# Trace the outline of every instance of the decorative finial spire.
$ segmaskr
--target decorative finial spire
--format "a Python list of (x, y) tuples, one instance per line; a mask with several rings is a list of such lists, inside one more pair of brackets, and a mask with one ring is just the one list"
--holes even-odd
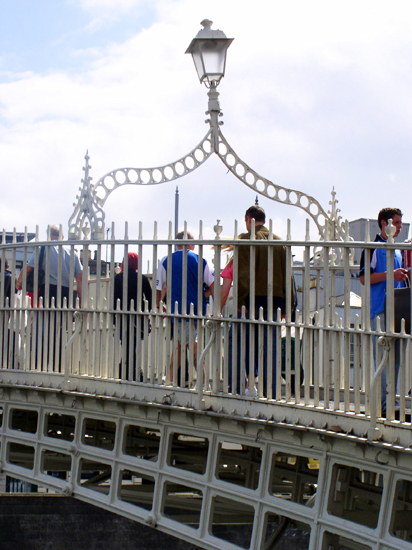
[(214, 229), (216, 237), (214, 238), (218, 239), (220, 238), (220, 234), (221, 234), (223, 228), (220, 224), (220, 219), (218, 219), (216, 225), (214, 225)]
[[(69, 239), (81, 239), (83, 234), (85, 238), (88, 238), (90, 233), (92, 238), (104, 239), (104, 212), (97, 202), (94, 192), (93, 185), (91, 184), (92, 178), (89, 173), (91, 168), (89, 162), (90, 158), (87, 150), (84, 158), (86, 162), (83, 168), (84, 173), (84, 178), (81, 180), (83, 185), (79, 188), (80, 194), (76, 197), (78, 201), (74, 211), (69, 221)], [(87, 219), (91, 226), (87, 228)]]
[(388, 238), (388, 243), (393, 244), (394, 242), (394, 238), (396, 231), (396, 227), (391, 223), (393, 222), (392, 218), (388, 220), (388, 224), (385, 228), (385, 232)]

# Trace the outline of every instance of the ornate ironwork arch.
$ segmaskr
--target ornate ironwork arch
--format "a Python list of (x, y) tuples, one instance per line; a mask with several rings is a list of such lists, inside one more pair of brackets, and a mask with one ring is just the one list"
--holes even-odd
[(220, 138), (219, 145), (218, 156), (233, 175), (254, 191), (272, 200), (301, 208), (314, 220), (320, 234), (324, 233), (326, 221), (329, 217), (317, 200), (297, 190), (289, 189), (275, 184), (269, 180), (261, 176), (240, 159), (228, 143), (221, 132), (218, 133)]
[[(207, 113), (211, 117), (205, 122), (210, 124), (209, 131), (199, 144), (190, 152), (176, 161), (159, 167), (147, 168), (118, 168), (102, 176), (95, 185), (91, 184), (89, 157), (86, 152), (85, 177), (82, 181), (81, 193), (77, 196), (78, 202), (74, 203), (75, 209), (69, 221), (69, 238), (82, 239), (82, 232), (86, 238), (91, 231), (91, 238), (104, 238), (104, 214), (103, 207), (109, 195), (118, 188), (127, 185), (155, 185), (174, 181), (194, 171), (200, 166), (215, 152), (233, 175), (254, 191), (274, 201), (303, 209), (313, 220), (322, 239), (329, 240), (349, 240), (348, 227), (344, 225), (336, 207), (335, 193), (333, 190), (332, 211), (327, 214), (316, 199), (300, 191), (280, 186), (261, 176), (241, 159), (230, 146), (219, 128), (224, 123), (218, 120), (223, 114), (220, 109), (216, 87), (212, 86), (208, 92), (209, 100)], [(90, 230), (86, 225), (90, 222)]]
[(200, 143), (189, 153), (178, 160), (160, 167), (148, 168), (121, 168), (113, 170), (101, 177), (95, 185), (91, 184), (91, 179), (88, 175), (91, 167), (88, 163), (89, 157), (85, 155), (86, 163), (84, 169), (87, 175), (83, 181), (83, 188), (79, 188), (81, 195), (76, 197), (78, 202), (69, 221), (69, 238), (80, 239), (83, 228), (87, 218), (90, 224), (92, 238), (104, 238), (104, 214), (103, 207), (110, 194), (117, 189), (126, 185), (155, 185), (174, 181), (192, 172), (205, 162), (213, 152), (211, 137), (212, 132), (211, 128)]

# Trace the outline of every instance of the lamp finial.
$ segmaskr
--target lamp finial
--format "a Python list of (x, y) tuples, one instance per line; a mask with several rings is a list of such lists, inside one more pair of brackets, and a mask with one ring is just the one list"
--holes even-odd
[(211, 28), (211, 27), (213, 23), (214, 22), (208, 19), (204, 19), (200, 24), (205, 28)]

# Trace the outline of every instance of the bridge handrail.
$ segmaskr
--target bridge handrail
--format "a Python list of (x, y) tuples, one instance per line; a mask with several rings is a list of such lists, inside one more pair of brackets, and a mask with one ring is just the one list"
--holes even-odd
[[(22, 277), (23, 295), (27, 285), (28, 248), (34, 249), (34, 270), (38, 278), (37, 265), (40, 247), (45, 247), (45, 257), (49, 259), (54, 246), (58, 255), (58, 287), (62, 279), (63, 246), (69, 255), (71, 275), (76, 248), (84, 258), (82, 293), (82, 309), (78, 309), (74, 277), (70, 280), (68, 297), (60, 305), (61, 293), (49, 302), (40, 300), (31, 304), (13, 292), (6, 298), (4, 281), (0, 283), (0, 324), (1, 376), (4, 383), (8, 374), (47, 377), (56, 388), (61, 384), (59, 376), (64, 375), (63, 388), (70, 389), (76, 386), (79, 377), (119, 383), (130, 393), (148, 384), (164, 392), (173, 387), (176, 402), (184, 402), (184, 395), (197, 396), (192, 405), (201, 408), (204, 395), (256, 403), (276, 402), (285, 406), (311, 408), (371, 418), (371, 431), (375, 430), (380, 411), (375, 389), (379, 387), (382, 364), (376, 373), (372, 354), (375, 338), (389, 336), (388, 343), (399, 340), (403, 359), (397, 388), (394, 382), (394, 358), (388, 353), (387, 399), (400, 399), (400, 420), (405, 420), (410, 401), (410, 333), (380, 330), (371, 330), (368, 311), (370, 303), (370, 278), (363, 287), (355, 275), (359, 267), (350, 263), (352, 250), (365, 249), (366, 264), (373, 248), (386, 248), (389, 257), (394, 249), (410, 250), (410, 243), (322, 242), (291, 240), (246, 241), (239, 239), (204, 239), (200, 237), (193, 240), (185, 239), (178, 242), (184, 246), (197, 245), (200, 258), (213, 256), (216, 270), (225, 262), (220, 256), (229, 244), (232, 249), (235, 272), (231, 312), (227, 305), (220, 313), (221, 282), (215, 277), (215, 300), (211, 300), (206, 314), (183, 310), (181, 314), (172, 310), (170, 294), (166, 295), (168, 305), (166, 313), (157, 309), (154, 276), (149, 264), (146, 271), (152, 282), (151, 296), (142, 301), (142, 275), (145, 261), (154, 266), (165, 255), (171, 258), (176, 241), (170, 238), (136, 239), (113, 239), (106, 241), (40, 241), (0, 245), (0, 259), (10, 258), (12, 281), (18, 277), (17, 259), (22, 258)], [(298, 319), (291, 321), (293, 287), (287, 283), (286, 320), (269, 310), (265, 320), (261, 313), (249, 319), (244, 315), (236, 319), (237, 303), (237, 257), (241, 246), (267, 247), (269, 255), (276, 247), (285, 247), (287, 253), (286, 280), (294, 276), (298, 299)], [(138, 292), (129, 309), (116, 308), (113, 300), (116, 266), (133, 249), (138, 253)], [(254, 341), (260, 339), (260, 354), (276, 343), (278, 352), (273, 356), (266, 352), (267, 368), (263, 352), (247, 380), (245, 367), (248, 356), (254, 361)], [(176, 321), (187, 322), (190, 327), (188, 341), (183, 339), (179, 357), (177, 337), (170, 332)], [(197, 358), (193, 358), (195, 324), (198, 324)], [(393, 292), (387, 291), (387, 309), (394, 308)], [(236, 342), (246, 338), (251, 350)], [(291, 260), (302, 251), (302, 260)], [(50, 276), (51, 267), (46, 265), (46, 278)], [(269, 266), (269, 278), (277, 276)], [(123, 298), (127, 297), (127, 283), (123, 288)], [(178, 372), (179, 362), (188, 366)], [(127, 367), (130, 362), (135, 362), (134, 370)], [(318, 253), (315, 259), (310, 252), (316, 249)], [(130, 322), (134, 327), (134, 337), (130, 332)], [(36, 290), (41, 286), (35, 275)], [(203, 364), (206, 378), (203, 389)], [(249, 396), (244, 396), (249, 381)], [(239, 370), (233, 366), (237, 362), (241, 363)], [(257, 397), (253, 396), (255, 379)], [(250, 286), (254, 288), (253, 271)], [(265, 377), (268, 388), (261, 383)], [(209, 393), (208, 380), (213, 384)], [(190, 352), (184, 353), (187, 344)]]

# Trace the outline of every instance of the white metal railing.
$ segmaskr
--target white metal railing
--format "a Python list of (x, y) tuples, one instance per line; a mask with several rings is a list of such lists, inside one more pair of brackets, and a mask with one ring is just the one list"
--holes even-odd
[[(19, 293), (9, 292), (8, 296), (4, 277), (0, 277), (0, 366), (3, 371), (33, 372), (47, 376), (49, 385), (58, 384), (58, 375), (87, 377), (93, 380), (120, 380), (136, 384), (178, 388), (182, 391), (243, 397), (248, 387), (249, 399), (270, 399), (287, 404), (366, 415), (380, 414), (380, 378), (372, 385), (375, 366), (372, 352), (375, 339), (384, 336), (389, 349), (387, 354), (387, 416), (390, 421), (398, 414), (402, 422), (410, 403), (411, 334), (393, 332), (393, 290), (387, 292), (388, 331), (372, 331), (369, 318), (370, 280), (367, 270), (362, 291), (362, 307), (354, 312), (349, 300), (359, 267), (351, 264), (353, 248), (366, 248), (366, 266), (373, 248), (410, 248), (410, 244), (292, 241), (273, 240), (271, 227), (269, 241), (227, 239), (203, 240), (201, 227), (199, 239), (178, 241), (186, 250), (189, 245), (195, 245), (201, 267), (203, 257), (213, 258), (215, 273), (214, 299), (210, 299), (206, 311), (195, 314), (194, 306), (186, 307), (187, 276), (183, 277), (183, 307), (180, 315), (171, 299), (172, 271), (167, 271), (167, 291), (158, 309), (156, 305), (156, 277), (152, 268), (166, 255), (170, 267), (176, 242), (173, 238), (158, 239), (156, 225), (154, 239), (113, 239), (106, 241), (37, 241), (34, 256), (34, 297), (40, 290), (41, 298), (31, 300), (27, 295), (27, 250), (33, 243), (9, 243), (12, 287), (18, 275), (12, 262), (18, 248), (23, 249), (22, 289)], [(239, 310), (237, 272), (241, 247), (246, 247), (250, 258), (250, 294), (253, 302), (256, 274), (254, 264), (258, 247), (266, 248), (268, 255), (268, 312)], [(45, 247), (45, 258), (49, 260), (52, 246), (58, 251), (57, 280), (61, 281), (65, 253), (70, 257), (70, 282), (66, 299), (59, 289), (54, 299), (48, 284), (42, 285), (38, 278), (39, 247)], [(132, 251), (138, 254), (137, 290), (129, 308), (115, 301), (115, 267)], [(273, 281), (280, 275), (271, 261), (277, 247), (285, 247), (286, 306), (284, 313), (273, 308)], [(221, 280), (216, 275), (226, 263), (221, 253), (229, 245), (233, 246), (234, 277), (230, 305), (221, 310)], [(83, 268), (81, 308), (76, 292), (73, 262), (77, 252), (85, 259), (93, 255), (95, 259)], [(400, 339), (401, 368), (396, 386), (394, 372), (394, 339)], [(145, 296), (142, 291), (144, 266), (149, 264), (150, 296)], [(202, 267), (198, 268), (197, 302), (203, 301)], [(294, 315), (292, 273), (297, 283), (299, 308)], [(180, 321), (189, 326), (188, 338), (184, 329), (179, 347), (177, 326)], [(125, 276), (122, 291), (123, 304), (127, 304), (128, 282)], [(1, 265), (5, 266), (6, 254), (4, 245), (0, 250)], [(46, 263), (46, 281), (54, 266)], [(399, 403), (400, 413), (394, 412), (395, 400)], [(292, 262), (293, 256), (302, 260)], [(251, 366), (247, 375), (247, 362)]]

